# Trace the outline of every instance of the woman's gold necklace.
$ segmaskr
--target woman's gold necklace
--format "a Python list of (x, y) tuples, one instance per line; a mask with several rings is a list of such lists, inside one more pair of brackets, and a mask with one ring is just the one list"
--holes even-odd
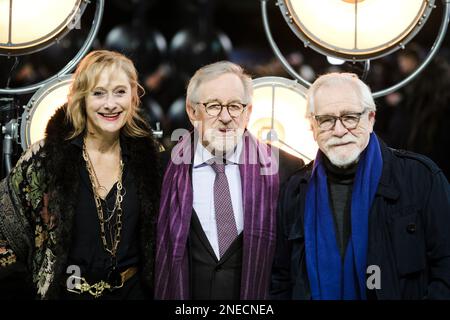
[[(109, 273), (108, 278), (108, 282), (113, 286), (121, 282), (120, 274), (117, 269), (117, 252), (118, 246), (121, 240), (122, 220), (122, 206), (123, 198), (122, 191), (123, 189), (122, 180), (124, 164), (122, 158), (120, 161), (120, 167), (117, 185), (116, 198), (114, 208), (110, 216), (105, 219), (100, 195), (98, 191), (103, 189), (107, 192), (106, 188), (100, 185), (89, 155), (86, 149), (86, 138), (84, 138), (83, 145), (83, 157), (86, 163), (86, 167), (88, 172), (94, 196), (98, 217), (100, 224), (100, 233), (104, 249), (111, 255), (112, 265), (112, 269)], [(114, 213), (117, 213), (114, 238), (111, 237), (111, 249), (109, 246), (106, 237), (105, 224), (109, 222)]]

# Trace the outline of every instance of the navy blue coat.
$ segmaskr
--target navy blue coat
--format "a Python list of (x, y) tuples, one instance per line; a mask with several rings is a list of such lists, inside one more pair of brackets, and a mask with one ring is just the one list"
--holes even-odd
[[(394, 150), (381, 143), (383, 162), (382, 174), (369, 218), (368, 266), (375, 265), (380, 267), (381, 289), (366, 290), (368, 299), (450, 299), (450, 193), (449, 184), (441, 170), (429, 159), (424, 156), (401, 150)], [(313, 167), (311, 163), (290, 177), (280, 194), (278, 213), (278, 237), (272, 276), (271, 295), (273, 299), (311, 299), (310, 290), (306, 267), (304, 230), (303, 226), (306, 188)]]

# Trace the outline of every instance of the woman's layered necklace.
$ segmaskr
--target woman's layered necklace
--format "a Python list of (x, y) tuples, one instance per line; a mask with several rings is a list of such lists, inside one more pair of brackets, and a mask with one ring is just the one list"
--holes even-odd
[[(86, 138), (84, 138), (83, 145), (83, 157), (86, 163), (86, 167), (88, 172), (94, 196), (98, 218), (100, 225), (100, 234), (104, 248), (111, 256), (111, 269), (108, 275), (108, 281), (111, 286), (121, 286), (121, 277), (117, 267), (117, 252), (119, 244), (121, 240), (122, 220), (122, 215), (123, 189), (122, 180), (124, 164), (122, 158), (120, 161), (120, 167), (117, 185), (115, 204), (113, 209), (110, 214), (104, 215), (103, 210), (102, 199), (99, 194), (100, 189), (101, 190), (107, 191), (105, 187), (101, 186), (98, 179), (94, 168), (92, 162), (86, 149)], [(108, 243), (106, 235), (106, 225), (110, 226), (109, 229), (113, 231), (110, 235), (111, 245)], [(116, 215), (115, 224), (111, 226), (111, 220), (114, 215)]]

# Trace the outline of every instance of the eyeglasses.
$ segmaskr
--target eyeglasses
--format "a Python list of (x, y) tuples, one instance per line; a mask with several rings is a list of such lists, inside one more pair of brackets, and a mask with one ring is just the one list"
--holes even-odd
[(200, 104), (204, 106), (207, 114), (213, 117), (218, 117), (221, 113), (224, 107), (226, 108), (230, 116), (230, 117), (235, 118), (239, 117), (242, 113), (245, 108), (246, 108), (247, 104), (237, 103), (239, 102), (234, 102), (227, 104), (222, 104), (218, 102), (214, 102), (204, 103), (199, 102), (198, 104)]
[(334, 128), (337, 120), (339, 119), (344, 127), (349, 130), (355, 129), (358, 126), (361, 116), (370, 109), (365, 108), (362, 112), (358, 113), (348, 113), (340, 116), (328, 115), (315, 115), (314, 117), (317, 122), (320, 129), (326, 131), (335, 129)]

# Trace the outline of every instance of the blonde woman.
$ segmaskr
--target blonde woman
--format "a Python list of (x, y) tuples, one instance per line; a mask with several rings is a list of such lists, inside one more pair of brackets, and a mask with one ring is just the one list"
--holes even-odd
[(35, 144), (26, 151), (9, 175), (0, 183), (0, 283), (13, 275), (20, 266), (25, 266), (37, 299), (139, 299), (152, 297), (154, 229), (153, 224), (159, 197), (159, 177), (157, 149), (149, 128), (139, 115), (139, 96), (140, 86), (137, 81), (137, 73), (132, 61), (117, 52), (101, 50), (91, 52), (81, 62), (75, 72), (67, 103), (56, 112), (47, 125), (45, 139)]

